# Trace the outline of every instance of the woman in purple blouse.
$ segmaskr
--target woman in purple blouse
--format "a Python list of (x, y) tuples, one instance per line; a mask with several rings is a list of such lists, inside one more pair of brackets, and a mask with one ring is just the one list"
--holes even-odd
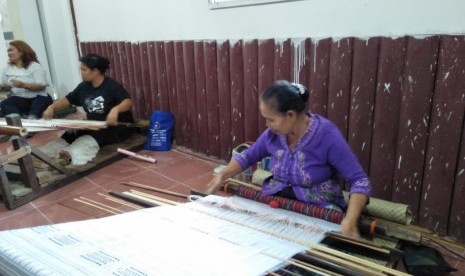
[[(208, 184), (211, 191), (229, 178), (239, 173), (266, 157), (271, 156), (270, 169), (274, 176), (263, 182), (262, 195), (277, 195), (317, 205), (323, 207), (346, 211), (346, 215), (341, 224), (341, 233), (355, 237), (359, 236), (357, 222), (362, 210), (369, 200), (371, 186), (367, 176), (339, 130), (332, 122), (320, 116), (306, 111), (306, 103), (310, 94), (304, 86), (286, 81), (276, 81), (262, 93), (260, 100), (260, 111), (265, 120), (268, 127), (250, 148), (233, 158), (226, 168), (216, 175)], [(341, 185), (338, 181), (338, 176), (342, 176), (350, 186), (350, 197), (348, 207), (344, 201)]]

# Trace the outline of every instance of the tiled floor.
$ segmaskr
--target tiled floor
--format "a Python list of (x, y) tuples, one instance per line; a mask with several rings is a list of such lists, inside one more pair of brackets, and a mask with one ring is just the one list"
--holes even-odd
[[(140, 153), (149, 155), (156, 158), (157, 162), (153, 164), (130, 158), (124, 158), (69, 184), (62, 188), (13, 210), (8, 210), (0, 203), (0, 230), (6, 230), (47, 224), (67, 222), (101, 217), (111, 215), (107, 212), (75, 201), (82, 197), (102, 202), (124, 212), (132, 210), (130, 207), (109, 201), (105, 201), (103, 195), (111, 191), (123, 192), (133, 188), (121, 184), (121, 182), (134, 182), (189, 195), (190, 190), (205, 191), (205, 186), (212, 176), (213, 169), (221, 163), (216, 161), (198, 157), (179, 150), (174, 150), (167, 152), (153, 152), (142, 150)], [(40, 133), (29, 139), (29, 144), (40, 145), (60, 135), (60, 131)], [(450, 265), (459, 270), (452, 275), (465, 275), (465, 261), (461, 261), (449, 253), (443, 251), (444, 256)], [(12, 150), (10, 142), (0, 144), (0, 152), (4, 154)], [(177, 201), (185, 200), (172, 196), (157, 195)], [(465, 252), (458, 252), (465, 257)], [(157, 192), (148, 192), (153, 194)]]

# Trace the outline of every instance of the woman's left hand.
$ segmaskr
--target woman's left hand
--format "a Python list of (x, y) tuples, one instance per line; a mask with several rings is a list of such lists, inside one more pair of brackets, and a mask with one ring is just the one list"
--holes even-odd
[(359, 230), (357, 226), (357, 220), (353, 220), (347, 217), (346, 217), (342, 220), (341, 225), (341, 233), (344, 235), (355, 238), (360, 238), (360, 235)]
[(119, 113), (117, 109), (113, 108), (109, 113), (107, 116), (106, 120), (107, 124), (113, 126), (117, 125), (118, 121), (118, 115)]

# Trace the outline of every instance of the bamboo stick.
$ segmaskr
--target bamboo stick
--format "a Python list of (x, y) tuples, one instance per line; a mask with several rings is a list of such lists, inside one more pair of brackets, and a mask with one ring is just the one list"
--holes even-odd
[(149, 207), (155, 207), (160, 205), (153, 202), (139, 197), (135, 197), (133, 194), (129, 193), (121, 193), (117, 192), (109, 191), (109, 194), (113, 196), (130, 202), (146, 208)]
[(367, 275), (379, 276), (383, 276), (386, 274), (384, 274), (380, 271), (375, 270), (370, 266), (363, 266), (360, 264), (356, 262), (352, 262), (342, 258), (338, 258), (329, 254), (316, 250), (310, 250), (306, 253), (317, 257), (322, 258), (328, 260), (337, 264), (343, 265), (352, 269), (358, 270), (358, 271)]
[(383, 220), (377, 219), (380, 221), (388, 225), (392, 228), (399, 228), (407, 232), (415, 233), (419, 235), (421, 240), (421, 241), (418, 242), (424, 242), (430, 240), (432, 240), (444, 246), (448, 247), (452, 247), (456, 249), (457, 250), (461, 251), (465, 250), (465, 244), (449, 241), (445, 239), (438, 236), (428, 229), (423, 228), (418, 226), (413, 226), (411, 225), (407, 226), (393, 222), (385, 220)]
[(335, 274), (329, 272), (322, 268), (296, 260), (291, 258), (292, 259), (286, 260), (282, 260), (287, 263), (311, 272), (317, 273), (324, 276), (334, 276)]
[(362, 239), (357, 239), (335, 232), (328, 232), (325, 234), (329, 237), (330, 237), (344, 241), (348, 243), (369, 249), (387, 255), (389, 255), (391, 251), (378, 245), (372, 242)]
[(361, 273), (355, 270), (334, 263), (327, 260), (315, 257), (308, 254), (303, 253), (299, 253), (292, 258), (305, 263), (315, 264), (313, 265), (315, 265), (322, 268), (326, 268), (330, 270), (335, 273), (339, 273), (346, 276), (363, 276)]
[(142, 195), (135, 194), (131, 192), (123, 192), (123, 194), (132, 196), (133, 197), (138, 199), (143, 200), (147, 202), (151, 202), (153, 204), (157, 206), (170, 206), (174, 205), (166, 202), (165, 202), (150, 198), (146, 197)]
[[(84, 120), (77, 120), (61, 119), (39, 120), (24, 119), (22, 122), (23, 127), (36, 127), (62, 129), (70, 128), (71, 129), (82, 129), (97, 130), (102, 129), (107, 127), (106, 121)], [(0, 125), (2, 125), (4, 121), (0, 121)]]
[[(298, 276), (303, 276), (300, 274), (298, 274), (287, 269), (283, 268), (282, 268), (279, 270), (288, 274), (285, 275)], [(280, 274), (277, 274), (273, 272), (275, 274), (273, 275), (278, 275), (280, 276)]]
[(266, 255), (267, 256), (278, 260), (295, 266), (311, 272), (318, 273), (319, 275), (328, 276), (333, 276), (336, 274), (331, 274), (333, 273), (322, 268), (306, 263), (290, 258), (291, 259), (283, 259), (275, 256), (271, 254), (267, 254), (262, 252), (262, 254)]
[(142, 192), (135, 190), (130, 190), (131, 193), (137, 195), (151, 199), (161, 202), (171, 205), (176, 205), (179, 203), (177, 202), (160, 197), (153, 195)]
[(99, 206), (85, 201), (77, 198), (72, 199), (74, 200), (84, 204), (94, 207), (98, 209), (103, 210), (110, 213), (115, 214), (120, 214), (113, 211)]
[[(391, 275), (395, 275), (402, 276), (408, 275), (408, 274), (389, 268), (357, 257), (344, 253), (328, 247), (317, 244), (313, 244), (312, 246), (309, 246), (313, 249), (318, 250), (327, 254), (333, 255), (335, 257), (339, 258), (344, 259), (353, 263), (357, 263), (377, 270), (382, 271)], [(306, 252), (314, 252), (314, 250), (310, 250)]]
[(296, 262), (291, 260), (286, 260), (286, 262), (290, 264), (303, 269), (310, 272), (316, 273), (320, 275), (327, 276), (334, 276), (334, 274), (325, 273), (323, 269), (307, 264), (304, 265), (304, 264)]
[(62, 206), (66, 207), (79, 212), (89, 215), (93, 217), (97, 217), (96, 216), (94, 213), (90, 212), (88, 212), (75, 206), (72, 205), (74, 204), (71, 204), (67, 205), (69, 204), (62, 202), (57, 203)]
[(89, 202), (103, 207), (114, 211), (120, 213), (124, 213), (124, 212), (118, 209), (102, 203), (97, 201), (91, 200), (93, 199), (86, 198), (81, 196), (80, 199), (83, 200), (87, 201)]
[(295, 263), (299, 264), (303, 266), (308, 266), (313, 268), (319, 271), (320, 273), (324, 273), (330, 276), (341, 276), (343, 275), (326, 269), (312, 264), (310, 263), (308, 263), (292, 258), (290, 260), (294, 262)]
[(261, 187), (245, 182), (244, 182), (236, 179), (230, 178), (229, 178), (225, 181), (230, 183), (242, 185), (256, 190), (259, 191), (261, 191)]
[(135, 209), (143, 209), (142, 207), (135, 204), (129, 203), (121, 199), (117, 198), (113, 196), (109, 196), (105, 194), (99, 193), (97, 194), (103, 197), (107, 200), (117, 203), (118, 203), (125, 206)]
[(13, 136), (18, 136), (23, 137), (27, 135), (28, 133), (27, 129), (23, 127), (15, 126), (0, 126), (0, 134)]
[(121, 182), (121, 184), (129, 186), (134, 187), (140, 188), (161, 193), (175, 196), (183, 198), (188, 198), (188, 195), (183, 194), (171, 191), (158, 188), (146, 185), (133, 182)]

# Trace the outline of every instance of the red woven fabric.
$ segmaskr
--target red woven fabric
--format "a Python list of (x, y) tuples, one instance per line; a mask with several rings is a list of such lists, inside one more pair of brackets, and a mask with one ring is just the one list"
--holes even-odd
[(268, 204), (272, 201), (275, 201), (279, 203), (279, 208), (288, 210), (302, 214), (321, 219), (331, 222), (340, 224), (344, 216), (343, 213), (333, 209), (325, 208), (306, 203), (293, 200), (278, 196), (263, 196), (261, 192), (253, 189), (242, 186), (237, 185), (233, 190), (235, 194), (241, 197)]

